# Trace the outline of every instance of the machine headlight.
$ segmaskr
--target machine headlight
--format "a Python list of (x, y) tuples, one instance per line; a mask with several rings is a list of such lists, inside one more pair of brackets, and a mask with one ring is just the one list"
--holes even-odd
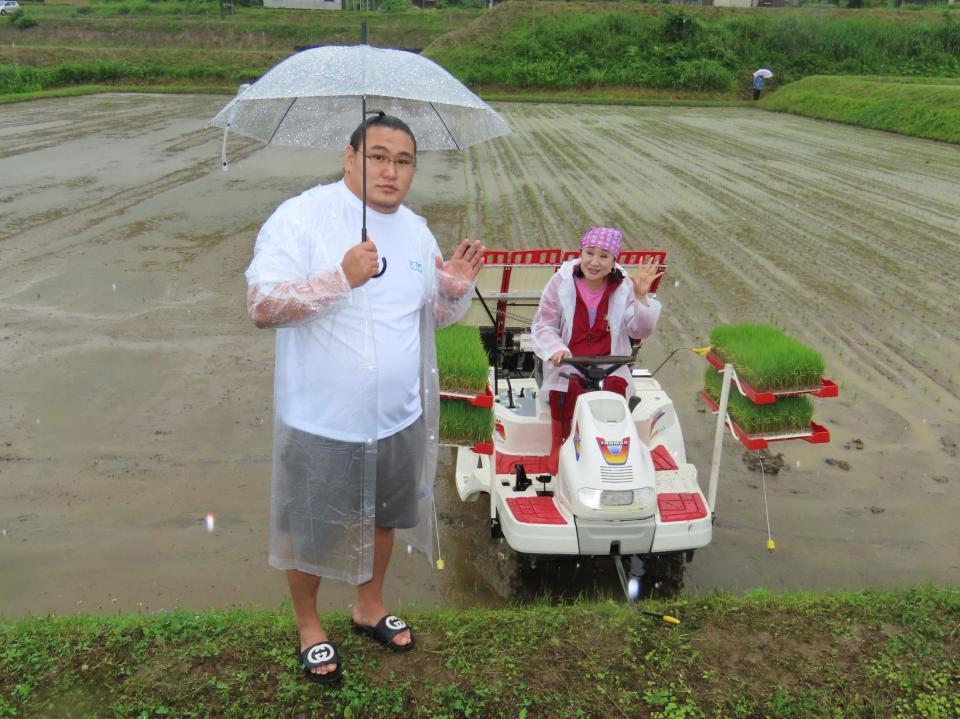
[(601, 506), (606, 507), (616, 507), (631, 506), (634, 502), (634, 492), (631, 490), (602, 490), (590, 488), (581, 488), (578, 493), (579, 498), (582, 504), (591, 509), (599, 509)]

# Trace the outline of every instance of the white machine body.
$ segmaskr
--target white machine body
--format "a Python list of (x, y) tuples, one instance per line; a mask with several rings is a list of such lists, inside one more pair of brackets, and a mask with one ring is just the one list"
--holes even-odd
[[(490, 519), (495, 520), (509, 545), (518, 553), (545, 556), (582, 555), (643, 555), (679, 552), (705, 547), (712, 539), (712, 519), (697, 479), (697, 469), (686, 461), (682, 432), (671, 400), (647, 370), (634, 370), (634, 386), (638, 399), (632, 411), (623, 396), (605, 391), (589, 392), (578, 397), (570, 436), (561, 446), (555, 473), (551, 471), (551, 419), (546, 394), (539, 391), (534, 379), (512, 379), (509, 391), (501, 380), (494, 406), (493, 455), (478, 454), (463, 446), (457, 452), (456, 484), (461, 500), (475, 500), (484, 492), (490, 497)], [(531, 484), (517, 491), (517, 465), (521, 465)]]

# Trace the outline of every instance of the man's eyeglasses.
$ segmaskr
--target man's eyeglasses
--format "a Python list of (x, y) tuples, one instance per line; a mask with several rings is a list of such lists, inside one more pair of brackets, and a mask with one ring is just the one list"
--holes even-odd
[(416, 165), (415, 159), (401, 157), (396, 159), (390, 158), (384, 155), (375, 153), (364, 155), (375, 167), (382, 169), (386, 168), (389, 164), (393, 164), (399, 171), (408, 171), (413, 169)]

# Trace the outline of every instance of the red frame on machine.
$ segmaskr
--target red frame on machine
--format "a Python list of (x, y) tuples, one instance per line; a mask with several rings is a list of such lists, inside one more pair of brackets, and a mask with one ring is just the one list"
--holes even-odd
[[(553, 266), (556, 270), (563, 262), (579, 258), (580, 249), (546, 248), (512, 250), (485, 250), (484, 255), (484, 267), (503, 267), (495, 324), (497, 346), (501, 345), (505, 339), (507, 299), (513, 267), (517, 266), (532, 267), (542, 267)], [(621, 266), (634, 266), (642, 264), (650, 259), (657, 260), (659, 271), (666, 271), (666, 251), (627, 250), (622, 252), (617, 261)], [(650, 291), (655, 293), (662, 278), (657, 278), (651, 286)]]

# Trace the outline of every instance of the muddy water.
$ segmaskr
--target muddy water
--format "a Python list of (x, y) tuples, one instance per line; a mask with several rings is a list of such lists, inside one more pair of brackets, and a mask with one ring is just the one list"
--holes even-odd
[[(711, 325), (723, 321), (772, 321), (824, 352), (842, 398), (818, 403), (818, 417), (834, 434), (830, 445), (781, 444), (786, 469), (765, 483), (776, 553), (768, 554), (761, 476), (748, 470), (734, 442), (726, 440), (714, 543), (688, 567), (687, 590), (837, 589), (960, 581), (958, 444), (960, 440), (960, 308), (955, 297), (960, 277), (960, 148), (750, 110), (504, 105), (517, 135), (460, 153), (424, 154), (409, 204), (427, 216), (445, 251), (466, 234), (498, 247), (570, 246), (589, 223), (619, 224), (633, 245), (667, 249), (670, 267), (660, 294), (666, 308), (657, 339), (646, 345), (644, 360), (652, 368), (674, 347), (703, 345)], [(282, 199), (337, 175), (338, 153), (307, 153), (233, 140), (230, 172), (219, 171), (219, 136), (202, 128), (224, 98), (104, 95), (4, 106), (0, 139), (0, 614), (208, 607), (253, 602), (274, 607), (284, 596), (283, 582), (265, 562), (271, 409), (273, 334), (255, 330), (243, 312), (243, 274), (258, 226)], [(437, 572), (398, 546), (387, 589), (391, 603), (403, 606), (500, 604), (508, 555), (487, 539), (484, 503), (461, 505), (452, 489), (452, 452), (443, 451), (437, 485), (446, 571)], [(706, 477), (714, 426), (693, 398), (705, 367), (694, 355), (682, 351), (657, 374), (678, 404), (691, 458)], [(522, 595), (541, 591), (616, 591), (610, 568), (583, 566), (564, 576), (528, 576)], [(349, 603), (350, 589), (329, 582), (321, 594), (326, 609)], [(204, 526), (207, 511), (215, 514), (214, 532)]]

